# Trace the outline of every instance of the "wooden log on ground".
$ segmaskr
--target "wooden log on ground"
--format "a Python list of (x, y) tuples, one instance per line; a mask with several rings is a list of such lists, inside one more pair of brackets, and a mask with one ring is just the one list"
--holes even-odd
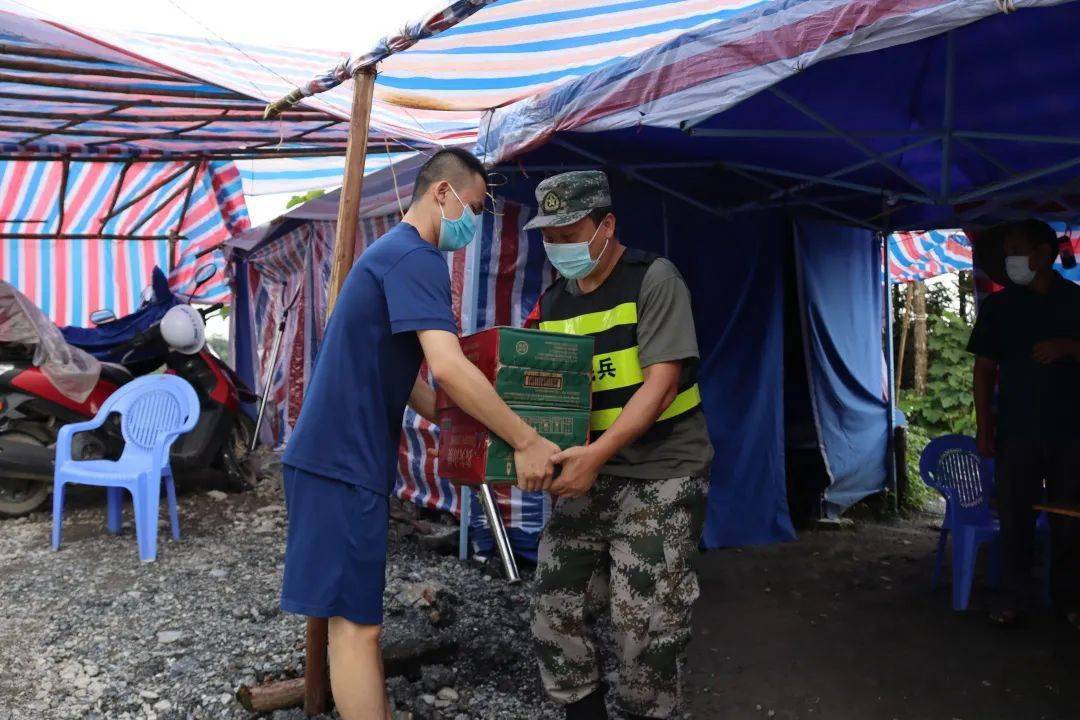
[(257, 713), (271, 712), (275, 710), (299, 707), (303, 704), (305, 693), (305, 679), (302, 677), (293, 679), (273, 682), (255, 686), (241, 685), (236, 694), (237, 699), (244, 708), (250, 712)]

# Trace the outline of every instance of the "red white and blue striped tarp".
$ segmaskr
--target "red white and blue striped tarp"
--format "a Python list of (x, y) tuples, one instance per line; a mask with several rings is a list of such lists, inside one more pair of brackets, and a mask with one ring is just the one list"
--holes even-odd
[[(249, 317), (248, 328), (233, 327), (234, 339), (241, 331), (254, 338), (252, 367), (259, 368), (259, 378), (271, 378), (269, 429), (263, 440), (277, 445), (286, 441), (296, 420), (322, 332), (335, 222), (330, 220), (285, 220), (290, 224), (280, 236), (270, 236), (237, 265), (247, 278)], [(538, 235), (531, 238), (522, 229), (529, 217), (530, 208), (499, 199), (494, 214), (485, 213), (478, 240), (463, 251), (448, 255), (455, 314), (464, 333), (472, 332), (496, 325), (521, 325), (552, 275)], [(437, 472), (438, 428), (407, 409), (404, 418), (398, 466), (399, 481), (395, 491), (400, 498), (430, 508), (460, 513), (460, 492)], [(507, 487), (495, 491), (515, 547), (530, 553), (550, 512), (550, 501), (543, 496)], [(362, 219), (356, 245), (358, 254), (397, 221), (397, 214)], [(291, 300), (298, 287), (302, 289), (287, 323), (278, 362), (273, 369), (267, 367), (283, 302)], [(470, 521), (481, 536), (487, 530), (483, 514), (475, 507)], [(243, 313), (232, 313), (234, 324)]]
[[(80, 158), (108, 155), (177, 155), (226, 158), (345, 154), (351, 96), (349, 88), (339, 88), (273, 119), (263, 119), (264, 106), (347, 56), (341, 51), (265, 47), (207, 39), (74, 26), (12, 0), (0, 0), (0, 43), (4, 44), (5, 68), (0, 77), (0, 153), (50, 157), (67, 154)], [(475, 140), (479, 113), (399, 108), (377, 99), (372, 111), (370, 142), (373, 148), (387, 143), (446, 144)]]
[[(881, 2), (874, 0), (771, 0), (764, 2), (706, 2), (714, 15), (698, 28), (684, 23), (673, 36), (619, 61), (603, 64), (572, 80), (533, 92), (517, 103), (496, 109), (482, 121), (481, 154), (494, 161), (506, 160), (540, 146), (558, 131), (596, 132), (641, 127), (688, 128), (733, 107), (757, 93), (824, 61), (912, 42), (958, 28), (1005, 11), (1060, 4), (1063, 0), (914, 0), (907, 2)], [(672, 6), (682, 5), (661, 0), (624, 4), (662, 18)], [(516, 15), (550, 5), (542, 0), (524, 0), (503, 9)], [(472, 23), (483, 23), (498, 4), (444, 35), (452, 36)], [(428, 46), (426, 40), (396, 58), (401, 63)], [(565, 3), (591, 6), (593, 12), (602, 12), (605, 2)], [(604, 35), (597, 32), (591, 42), (602, 42)], [(509, 24), (521, 24), (521, 18), (512, 18)]]
[(363, 51), (298, 87), (297, 96), (313, 95), (338, 86), (358, 68), (379, 60), (375, 97), (401, 107), (452, 110), (483, 110), (499, 107), (635, 55), (687, 31), (737, 16), (753, 8), (776, 5), (769, 0), (635, 0), (620, 2), (606, 0), (477, 0), (451, 3), (380, 44), (374, 51)]
[[(214, 261), (219, 273), (201, 289), (196, 301), (213, 302), (229, 300), (229, 289), (225, 276), (225, 263), (218, 250), (196, 259), (198, 252), (217, 247), (250, 225), (238, 173), (230, 162), (66, 162), (54, 161), (0, 161), (0, 232), (10, 235), (19, 234), (111, 236), (118, 239), (0, 239), (0, 275), (14, 284), (59, 325), (87, 325), (90, 311), (108, 307), (120, 317), (138, 308), (141, 289), (149, 283), (153, 266), (169, 268), (169, 235), (178, 232), (171, 283), (177, 292), (190, 292), (196, 267)], [(121, 239), (133, 235), (158, 238), (153, 240)], [(116, 215), (106, 217), (112, 207)]]
[[(971, 239), (962, 231), (956, 230), (922, 232), (901, 232), (891, 235), (889, 241), (889, 277), (893, 284), (921, 281), (939, 276), (973, 269), (973, 255)], [(1058, 225), (1057, 231), (1069, 237), (1072, 243), (1074, 256), (1080, 253), (1080, 232), (1071, 232), (1066, 227)], [(1080, 281), (1080, 268), (1065, 268), (1059, 258), (1054, 268), (1064, 276), (1075, 281)], [(984, 276), (984, 284), (990, 280)]]
[(923, 232), (901, 232), (892, 234), (889, 239), (889, 276), (892, 283), (916, 282), (943, 275), (972, 269), (972, 250), (970, 241), (961, 230)]

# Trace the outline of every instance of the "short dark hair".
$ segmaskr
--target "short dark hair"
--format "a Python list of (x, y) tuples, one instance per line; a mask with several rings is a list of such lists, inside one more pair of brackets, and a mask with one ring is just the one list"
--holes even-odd
[(592, 219), (597, 226), (610, 214), (614, 214), (614, 209), (610, 206), (592, 208), (587, 216)]
[(414, 183), (412, 201), (414, 202), (436, 182), (465, 173), (479, 175), (487, 184), (487, 173), (483, 165), (477, 157), (466, 150), (456, 147), (440, 149), (426, 161), (421, 168)]
[(1036, 218), (1008, 223), (1003, 229), (1002, 238), (1021, 237), (1033, 247), (1044, 244), (1050, 247), (1055, 257), (1059, 249), (1060, 242), (1057, 234), (1049, 224)]

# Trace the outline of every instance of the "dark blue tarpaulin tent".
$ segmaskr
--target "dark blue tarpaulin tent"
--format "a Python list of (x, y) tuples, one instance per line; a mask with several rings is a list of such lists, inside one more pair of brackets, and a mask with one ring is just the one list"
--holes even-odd
[[(496, 194), (531, 207), (533, 187), (548, 173), (601, 166), (612, 176), (620, 234), (628, 244), (665, 252), (678, 264), (694, 294), (702, 359), (701, 384), (716, 455), (704, 541), (711, 547), (792, 538), (792, 518), (810, 496), (830, 516), (888, 485), (893, 416), (882, 335), (889, 313), (882, 275), (882, 236), (901, 229), (976, 228), (999, 219), (1036, 214), (1051, 220), (1074, 221), (1080, 206), (1078, 112), (1080, 3), (1063, 0), (791, 0), (697, 3), (680, 0), (636, 0), (632, 2), (519, 0), (493, 3), (432, 41), (420, 40), (400, 68), (386, 62), (381, 80), (433, 107), (492, 108), (481, 121), (477, 153), (510, 180)], [(498, 262), (503, 231), (531, 211), (485, 223), (478, 249), (452, 264), (478, 269), (483, 282), (514, 284)], [(541, 252), (537, 233), (506, 235), (530, 257)], [(481, 293), (469, 302), (493, 302)]]
[(505, 193), (529, 200), (531, 188), (547, 173), (600, 165), (612, 174), (620, 231), (627, 243), (668, 252), (693, 289), (703, 358), (702, 384), (711, 436), (717, 448), (705, 545), (718, 546), (791, 538), (785, 481), (785, 453), (791, 433), (784, 384), (800, 381), (785, 371), (783, 267), (794, 268), (803, 365), (809, 404), (828, 478), (823, 509), (833, 515), (887, 485), (893, 419), (882, 342), (886, 314), (881, 258), (883, 234), (902, 228), (970, 227), (1033, 213), (1054, 221), (1080, 217), (1080, 136), (1075, 135), (1080, 108), (1080, 53), (1075, 51), (1080, 2), (837, 2), (781, 1), (732, 21), (694, 30), (654, 49), (489, 114), (477, 152), (511, 178)]

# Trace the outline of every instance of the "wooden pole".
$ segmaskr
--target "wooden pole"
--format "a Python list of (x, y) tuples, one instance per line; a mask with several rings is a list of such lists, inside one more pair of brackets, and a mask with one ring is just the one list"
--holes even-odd
[[(372, 104), (375, 75), (375, 68), (366, 68), (355, 75), (344, 178), (339, 204), (336, 239), (327, 299), (326, 319), (329, 320), (343, 283), (353, 263), (368, 141), (369, 123)], [(329, 694), (329, 676), (327, 670), (328, 620), (308, 617), (307, 632), (304, 707), (308, 716), (325, 713)]]
[(927, 342), (927, 322), (926, 289), (925, 282), (918, 282), (915, 287), (913, 300), (915, 353), (914, 378), (914, 388), (915, 394), (920, 396), (926, 394), (928, 357)]
[(328, 619), (309, 617), (307, 623), (305, 654), (306, 655), (303, 698), (305, 714), (309, 716), (319, 715), (326, 712), (330, 693), (327, 651), (328, 645)]
[(905, 290), (904, 303), (902, 307), (901, 332), (898, 348), (898, 358), (896, 362), (895, 385), (897, 398), (899, 396), (901, 386), (906, 350), (907, 338), (911, 321), (911, 311), (914, 292), (914, 283), (908, 283)]
[(374, 68), (366, 68), (354, 76), (354, 89), (347, 147), (344, 179), (339, 202), (335, 248), (327, 299), (327, 321), (330, 316), (343, 283), (352, 265), (355, 251), (355, 237), (358, 223), (368, 142), (368, 135), (375, 76)]

